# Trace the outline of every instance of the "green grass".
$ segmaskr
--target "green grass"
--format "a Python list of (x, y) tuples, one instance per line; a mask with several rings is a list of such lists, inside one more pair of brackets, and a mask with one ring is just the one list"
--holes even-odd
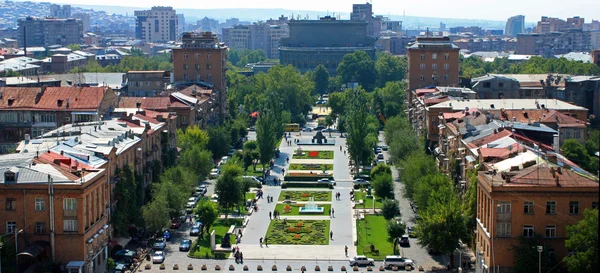
[(287, 220), (284, 228), (283, 225), (283, 220), (275, 220), (270, 222), (269, 228), (265, 237), (268, 238), (269, 244), (300, 245), (327, 245), (329, 242), (330, 221), (326, 220)]
[[(362, 199), (364, 203), (362, 204), (364, 205), (360, 205), (356, 204), (357, 208), (361, 208), (372, 209), (373, 207), (373, 197), (366, 197), (366, 192), (362, 192), (357, 190), (354, 192), (355, 202), (357, 202)], [(382, 199), (380, 198), (376, 198), (375, 201), (375, 208), (378, 209), (382, 208)]]
[(262, 176), (262, 171), (263, 169), (259, 162), (256, 167), (256, 169), (255, 171), (253, 166), (250, 166), (244, 175), (247, 176)]
[(278, 148), (279, 148), (283, 140), (283, 137), (281, 137), (277, 143), (275, 147)]
[[(276, 209), (283, 217), (288, 216), (309, 215), (329, 215), (329, 212), (331, 208), (331, 204), (317, 204), (318, 207), (322, 207), (324, 208), (323, 213), (308, 213), (300, 214), (299, 211), (300, 208), (305, 206), (305, 204), (297, 204), (293, 205), (283, 204), (277, 204)], [(284, 209), (286, 206), (290, 206), (291, 210), (289, 213), (286, 213)]]
[(289, 170), (307, 170), (322, 171), (324, 166), (325, 168), (325, 170), (333, 170), (333, 164), (290, 164)]
[(314, 201), (332, 201), (332, 191), (281, 191), (279, 197), (279, 201), (284, 201), (289, 195), (289, 200), (296, 201), (309, 201), (309, 197), (314, 197)]
[[(357, 251), (358, 255), (363, 255), (376, 260), (383, 260), (388, 255), (393, 255), (393, 242), (391, 238), (389, 238), (386, 228), (387, 222), (383, 216), (370, 215), (366, 215), (365, 220), (357, 220), (358, 241)], [(375, 247), (375, 249), (379, 250), (379, 255), (374, 255), (370, 250), (370, 246), (372, 243)]]
[[(210, 232), (206, 233), (205, 231), (203, 238), (198, 238), (192, 247), (188, 256), (198, 258), (205, 258), (207, 255), (211, 258), (213, 254), (211, 250), (210, 243)], [(213, 229), (215, 232), (215, 243), (220, 244), (221, 240), (227, 232), (232, 224), (238, 226), (242, 224), (242, 219), (227, 219), (229, 220), (222, 219), (218, 219), (210, 228), (211, 232)], [(234, 246), (235, 242), (235, 237), (230, 237), (234, 240), (232, 243)]]
[(245, 195), (245, 200), (251, 199), (252, 201), (256, 196), (256, 192), (247, 192)]
[(317, 157), (310, 157), (309, 154), (312, 151), (307, 150), (303, 150), (304, 155), (296, 155), (297, 151), (294, 151), (292, 158), (297, 159), (333, 159), (334, 157), (334, 151), (318, 151), (318, 153), (319, 153)]

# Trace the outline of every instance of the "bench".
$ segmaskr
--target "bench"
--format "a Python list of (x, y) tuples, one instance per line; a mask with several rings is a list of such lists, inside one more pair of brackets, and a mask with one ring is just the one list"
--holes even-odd
[(364, 204), (364, 200), (360, 199), (358, 202), (359, 205), (363, 205)]
[(249, 217), (245, 217), (245, 218), (242, 225), (244, 227), (246, 227), (249, 221)]
[(235, 225), (231, 225), (227, 233), (232, 234), (235, 232), (235, 227), (236, 227)]

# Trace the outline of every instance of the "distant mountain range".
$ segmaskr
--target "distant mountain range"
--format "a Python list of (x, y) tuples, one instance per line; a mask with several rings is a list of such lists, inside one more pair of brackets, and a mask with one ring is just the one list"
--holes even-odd
[[(265, 21), (271, 18), (275, 19), (282, 15), (290, 17), (294, 14), (295, 19), (298, 15), (302, 18), (316, 19), (320, 16), (330, 15), (341, 16), (341, 19), (349, 19), (350, 14), (347, 12), (332, 12), (297, 10), (276, 9), (177, 9), (177, 12), (185, 14), (186, 22), (192, 22), (207, 17), (218, 20), (222, 22), (230, 18), (237, 18), (243, 21)], [(393, 20), (398, 20), (403, 21), (403, 28), (414, 29), (439, 28), (441, 22), (445, 23), (447, 28), (457, 26), (479, 26), (485, 29), (504, 29), (506, 21), (479, 20), (473, 19), (447, 18), (421, 17), (396, 15), (383, 15)], [(143, 8), (139, 7), (108, 6), (90, 5), (72, 4), (72, 6), (80, 7), (86, 9), (102, 10), (108, 13), (113, 13), (133, 16), (134, 10), (148, 9), (148, 7)]]

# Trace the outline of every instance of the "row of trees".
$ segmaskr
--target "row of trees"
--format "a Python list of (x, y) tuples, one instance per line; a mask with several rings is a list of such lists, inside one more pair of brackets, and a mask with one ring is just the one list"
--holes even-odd
[(249, 63), (255, 63), (268, 60), (266, 54), (263, 50), (257, 49), (258, 50), (238, 49), (230, 48), (227, 53), (228, 62), (235, 66), (239, 68), (243, 68)]
[(585, 143), (585, 145), (583, 145), (578, 141), (574, 139), (569, 139), (565, 141), (561, 147), (564, 156), (589, 172), (597, 176), (600, 164), (598, 157), (594, 154), (600, 151), (600, 130), (596, 129), (590, 129), (588, 139)]
[(492, 62), (485, 62), (476, 56), (472, 56), (468, 58), (462, 58), (460, 64), (460, 75), (469, 78), (481, 76), (489, 73), (506, 74), (536, 74), (555, 73), (579, 75), (600, 75), (600, 68), (592, 63), (584, 63), (580, 61), (571, 61), (564, 58), (551, 58), (533, 57), (525, 62), (514, 64), (509, 62), (507, 58), (497, 58)]
[(97, 62), (95, 61), (88, 62), (85, 66), (72, 69), (69, 73), (83, 73), (87, 72), (106, 73), (125, 73), (129, 71), (139, 71), (162, 70), (172, 70), (173, 66), (170, 54), (162, 54), (150, 57), (146, 57), (142, 51), (134, 48), (130, 53), (131, 55), (123, 57), (119, 63), (115, 65), (110, 65), (103, 67)]

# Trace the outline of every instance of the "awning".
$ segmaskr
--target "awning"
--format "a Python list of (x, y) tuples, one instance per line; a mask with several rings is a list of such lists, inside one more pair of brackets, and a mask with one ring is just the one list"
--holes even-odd
[(33, 244), (28, 246), (21, 252), (17, 254), (19, 255), (17, 256), (28, 256), (32, 258), (35, 258), (45, 251), (45, 247), (40, 244), (36, 243)]
[(475, 161), (475, 158), (473, 156), (469, 155), (465, 157), (468, 162), (470, 163)]

